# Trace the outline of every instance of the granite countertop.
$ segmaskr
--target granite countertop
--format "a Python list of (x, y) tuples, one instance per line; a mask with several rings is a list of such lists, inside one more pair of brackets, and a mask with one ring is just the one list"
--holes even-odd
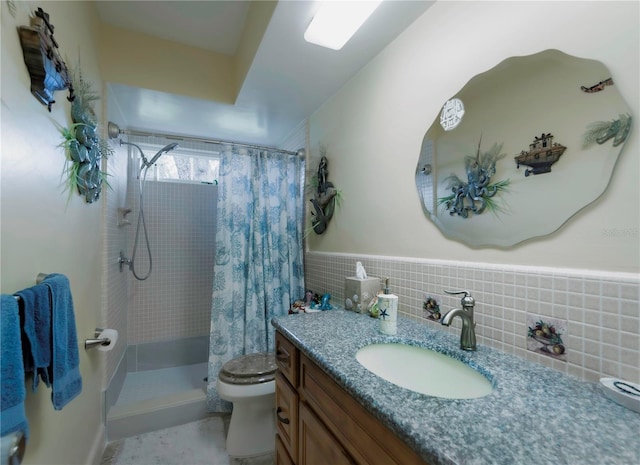
[[(453, 334), (403, 318), (398, 318), (398, 330), (396, 336), (386, 336), (378, 332), (378, 321), (368, 316), (342, 310), (333, 310), (319, 313), (292, 315), (274, 318), (271, 323), (285, 335), (305, 354), (431, 465), (469, 465), (476, 464), (517, 465), (521, 464), (552, 465), (636, 465), (640, 463), (640, 415), (608, 399), (599, 384), (584, 382), (548, 368), (479, 344), (476, 353), (459, 350), (459, 333)], [(399, 387), (371, 373), (357, 362), (355, 355), (359, 348), (378, 342), (402, 342), (433, 349), (470, 364), (492, 380), (494, 391), (487, 396), (476, 399), (444, 399), (421, 394)]]

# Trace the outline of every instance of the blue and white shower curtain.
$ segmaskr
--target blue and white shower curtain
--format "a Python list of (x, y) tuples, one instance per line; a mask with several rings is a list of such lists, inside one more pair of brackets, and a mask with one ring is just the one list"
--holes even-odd
[(216, 256), (213, 285), (207, 395), (208, 412), (227, 412), (231, 410), (231, 404), (219, 398), (215, 387), (218, 374), (224, 363), (240, 355), (274, 350), (274, 330), (270, 323), (271, 317), (287, 314), (291, 303), (304, 295), (303, 247), (304, 209), (303, 203), (304, 181), (304, 160), (297, 155), (253, 149), (227, 147), (222, 153), (219, 170), (216, 245)]

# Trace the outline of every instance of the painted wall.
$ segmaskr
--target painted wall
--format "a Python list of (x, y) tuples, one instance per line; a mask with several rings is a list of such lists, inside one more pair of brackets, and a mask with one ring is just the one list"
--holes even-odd
[(98, 30), (101, 69), (104, 79), (110, 82), (224, 103), (233, 104), (242, 86), (277, 2), (273, 1), (252, 1), (248, 11), (246, 24), (236, 54), (232, 56), (182, 44), (118, 28), (102, 22)]
[[(73, 195), (69, 200), (61, 188), (61, 175), (65, 156), (57, 146), (62, 141), (54, 123), (70, 124), (70, 110), (66, 92), (56, 92), (56, 102), (51, 113), (30, 94), (30, 82), (16, 30), (18, 26), (29, 24), (29, 13), (41, 5), (50, 16), (62, 56), (70, 64), (81, 62), (83, 75), (99, 93), (102, 88), (93, 33), (97, 19), (92, 5), (82, 2), (14, 2), (15, 16), (10, 12), (7, 1), (1, 4), (2, 39), (1, 126), (1, 292), (11, 293), (34, 284), (38, 272), (58, 272), (69, 276), (73, 295), (79, 344), (92, 334), (100, 319), (101, 303), (102, 203), (87, 205), (79, 195)], [(37, 392), (27, 389), (26, 407), (31, 433), (23, 464), (94, 464), (101, 454), (104, 444), (104, 430), (101, 419), (103, 402), (101, 392), (103, 361), (100, 352), (80, 349), (80, 370), (84, 386), (80, 395), (60, 411), (53, 410), (50, 390), (41, 384)], [(95, 108), (99, 116), (102, 110), (99, 101)]]
[(326, 147), (329, 160), (329, 180), (344, 192), (344, 201), (325, 234), (308, 236), (308, 248), (312, 251), (379, 255), (631, 272), (639, 272), (640, 257), (639, 160), (639, 136), (637, 122), (614, 171), (609, 188), (597, 201), (577, 214), (555, 233), (506, 249), (487, 248), (474, 249), (445, 237), (423, 214), (414, 180), (414, 175), (424, 134), (439, 113), (443, 103), (461, 89), (470, 78), (491, 68), (509, 56), (529, 55), (553, 47), (575, 56), (598, 60), (606, 65), (637, 120), (640, 116), (639, 95), (639, 4), (635, 2), (445, 2), (436, 3), (335, 95), (310, 117), (311, 164), (316, 167), (320, 143)]
[(99, 26), (100, 66), (105, 80), (126, 85), (226, 103), (233, 103), (237, 95), (237, 88), (234, 57), (165, 40), (113, 27), (102, 22)]

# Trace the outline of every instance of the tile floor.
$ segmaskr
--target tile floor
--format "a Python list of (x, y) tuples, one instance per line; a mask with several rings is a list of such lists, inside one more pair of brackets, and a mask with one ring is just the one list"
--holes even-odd
[[(101, 465), (273, 465), (275, 461), (273, 454), (241, 459), (228, 457), (225, 442), (230, 418), (229, 414), (219, 415), (214, 414), (206, 418), (181, 425), (141, 434), (109, 443), (103, 454)], [(196, 364), (169, 368), (128, 373), (115, 406), (127, 408), (137, 402), (169, 396), (194, 389), (207, 387), (204, 379), (207, 375), (207, 363)]]
[(170, 428), (143, 434), (111, 443), (106, 448), (101, 461), (101, 465), (274, 465), (274, 460), (273, 454), (243, 459), (231, 458), (227, 454), (225, 444), (226, 432), (228, 427), (229, 415), (213, 416), (206, 419)]

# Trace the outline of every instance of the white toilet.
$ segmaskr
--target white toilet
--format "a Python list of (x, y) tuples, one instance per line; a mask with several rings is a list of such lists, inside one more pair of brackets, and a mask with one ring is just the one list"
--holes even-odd
[(275, 448), (275, 378), (276, 366), (274, 353), (258, 353), (238, 357), (226, 363), (222, 368), (218, 376), (216, 389), (221, 399), (234, 403), (226, 442), (227, 453), (232, 457), (247, 457), (260, 455), (273, 452)]

